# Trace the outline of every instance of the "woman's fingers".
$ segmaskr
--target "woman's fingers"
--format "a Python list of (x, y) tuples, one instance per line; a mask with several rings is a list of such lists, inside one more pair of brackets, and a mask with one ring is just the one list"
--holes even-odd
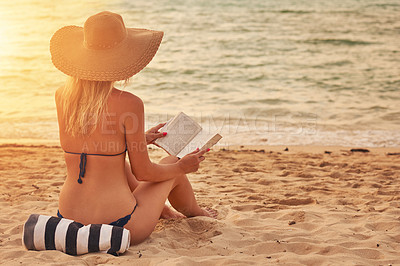
[(203, 155), (211, 149), (207, 149), (201, 150), (198, 148), (197, 149), (190, 153), (184, 156), (179, 162), (182, 165), (185, 172), (186, 173), (195, 172), (198, 170), (199, 166), (199, 165), (205, 158)]
[(207, 151), (208, 153), (209, 149), (204, 150), (200, 150), (198, 147), (196, 150), (188, 154), (189, 155), (193, 155), (198, 158), (198, 163), (199, 163), (205, 159), (205, 157), (203, 156)]
[(204, 150), (200, 150), (196, 155), (200, 157), (198, 157), (200, 163), (201, 162), (206, 159), (205, 158), (203, 155), (210, 150), (208, 149)]
[(201, 149), (203, 150), (198, 150), (197, 153), (194, 153), (199, 156), (197, 157), (202, 157), (205, 153), (209, 151), (211, 149)]
[(161, 123), (157, 125), (158, 126), (153, 127), (146, 131), (146, 133), (158, 133), (158, 130), (163, 127), (166, 123)]
[(198, 158), (203, 157), (204, 154), (210, 150), (211, 149), (200, 150), (198, 147), (197, 149), (187, 155), (196, 155)]
[(165, 132), (159, 132), (155, 133), (147, 133), (149, 140), (150, 138), (150, 143), (152, 143), (157, 139), (165, 136), (168, 134)]
[(154, 136), (155, 139), (166, 136), (167, 134), (167, 132), (157, 132), (159, 133), (155, 133)]
[(161, 123), (156, 126), (152, 128), (151, 129), (152, 132), (156, 132), (166, 124), (167, 123)]
[(187, 154), (188, 155), (196, 154), (199, 150), (199, 148), (197, 148), (197, 149)]

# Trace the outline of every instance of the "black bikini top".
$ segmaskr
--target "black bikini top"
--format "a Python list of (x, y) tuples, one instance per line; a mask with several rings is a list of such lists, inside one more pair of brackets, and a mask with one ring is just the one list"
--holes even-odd
[(80, 155), (80, 162), (79, 166), (80, 170), (79, 177), (77, 181), (80, 184), (82, 184), (82, 178), (83, 178), (85, 174), (85, 170), (87, 159), (87, 155), (100, 156), (117, 156), (123, 154), (127, 151), (127, 146), (124, 151), (120, 153), (114, 154), (95, 154), (83, 153), (69, 152), (64, 150), (65, 153)]

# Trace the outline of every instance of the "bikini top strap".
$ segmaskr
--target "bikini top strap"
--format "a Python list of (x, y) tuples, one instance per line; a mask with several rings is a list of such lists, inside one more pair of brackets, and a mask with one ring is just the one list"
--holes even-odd
[(64, 150), (65, 153), (80, 155), (80, 161), (79, 166), (80, 170), (79, 175), (77, 182), (80, 184), (82, 184), (82, 179), (84, 176), (86, 171), (87, 155), (102, 156), (117, 156), (123, 154), (127, 151), (127, 144), (126, 147), (124, 151), (120, 153), (116, 154), (95, 154), (83, 153), (69, 152)]
[(117, 156), (123, 154), (128, 150), (127, 147), (127, 145), (125, 149), (125, 150), (119, 153), (115, 154), (98, 154), (92, 153), (94, 154), (88, 153), (82, 153), (72, 152), (66, 151), (64, 150), (65, 153), (72, 154), (80, 155), (83, 154), (97, 156)]

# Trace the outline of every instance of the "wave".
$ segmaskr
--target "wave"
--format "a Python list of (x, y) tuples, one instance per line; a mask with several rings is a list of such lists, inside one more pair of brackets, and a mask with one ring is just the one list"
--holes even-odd
[(366, 108), (361, 108), (361, 110), (366, 111), (382, 111), (390, 109), (387, 107), (376, 105), (374, 105), (374, 106)]
[[(251, 100), (252, 105), (257, 104), (280, 105), (283, 104), (292, 104), (293, 102), (293, 101), (277, 98), (265, 98), (263, 99), (257, 99)], [(249, 100), (241, 100), (239, 101), (232, 101), (231, 103), (232, 105), (241, 106), (249, 104)], [(260, 111), (258, 110), (257, 110), (258, 112)], [(253, 113), (253, 111), (250, 112)], [(283, 110), (278, 110), (281, 111)], [(284, 110), (287, 111), (289, 110)]]
[(298, 14), (304, 14), (315, 13), (315, 11), (301, 10), (291, 10), (286, 9), (277, 11), (279, 13), (283, 13)]
[(389, 113), (381, 117), (382, 120), (394, 122), (394, 123), (399, 124), (400, 122), (400, 112), (392, 112), (390, 113)]
[(341, 45), (353, 46), (362, 45), (373, 45), (378, 43), (376, 42), (371, 42), (359, 40), (343, 39), (310, 39), (312, 40), (308, 40), (304, 41), (304, 43), (315, 44), (322, 44)]
[(338, 60), (340, 61), (329, 62), (322, 64), (320, 64), (312, 66), (314, 68), (320, 68), (336, 66), (341, 66), (350, 65), (354, 63), (348, 60)]
[(386, 9), (387, 8), (400, 7), (400, 4), (390, 3), (385, 3), (381, 4), (372, 4), (365, 6), (368, 7), (378, 7)]

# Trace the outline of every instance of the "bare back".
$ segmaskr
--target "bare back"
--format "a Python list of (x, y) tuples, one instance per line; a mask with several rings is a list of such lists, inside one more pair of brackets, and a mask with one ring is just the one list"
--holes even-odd
[(107, 102), (109, 116), (102, 124), (97, 126), (93, 134), (85, 137), (73, 137), (65, 132), (65, 119), (60, 104), (59, 93), (56, 93), (56, 100), (61, 146), (64, 151), (78, 153), (87, 153), (86, 160), (85, 174), (81, 184), (77, 182), (80, 170), (80, 155), (65, 153), (65, 158), (67, 169), (67, 177), (59, 197), (59, 210), (62, 215), (67, 218), (73, 219), (85, 224), (92, 223), (109, 223), (130, 213), (135, 205), (136, 201), (129, 187), (125, 171), (125, 153), (114, 156), (98, 156), (89, 154), (115, 155), (124, 151), (126, 147), (124, 117), (126, 111), (121, 103), (121, 98), (125, 97), (128, 92), (122, 92), (114, 88)]

